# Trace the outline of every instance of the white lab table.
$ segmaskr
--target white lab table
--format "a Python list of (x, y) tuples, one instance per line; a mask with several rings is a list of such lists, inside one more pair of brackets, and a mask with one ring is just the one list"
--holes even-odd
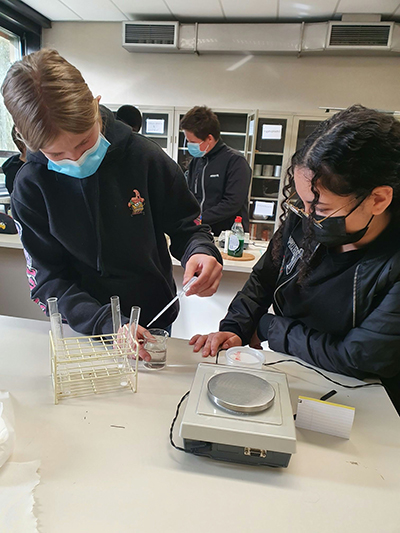
[[(197, 333), (208, 333), (212, 331), (218, 331), (220, 321), (226, 314), (229, 304), (238, 291), (242, 289), (248, 278), (251, 272), (253, 267), (259, 260), (265, 251), (267, 246), (266, 241), (259, 241), (254, 245), (250, 245), (246, 251), (254, 254), (254, 259), (250, 261), (242, 261), (228, 260), (224, 259), (223, 274), (218, 290), (212, 298), (202, 298), (195, 296), (187, 297), (182, 297), (180, 302), (181, 310), (179, 315), (172, 328), (172, 333), (174, 337), (188, 339)], [(178, 261), (173, 259), (173, 264), (174, 278), (179, 291), (182, 286), (183, 270)]]
[(2, 248), (23, 249), (22, 244), (18, 235), (18, 234), (11, 235), (7, 234), (0, 233), (0, 247)]
[[(181, 311), (173, 326), (173, 333), (175, 337), (187, 339), (197, 333), (207, 333), (218, 329), (219, 322), (225, 315), (230, 302), (237, 292), (243, 287), (254, 265), (265, 251), (267, 245), (266, 241), (258, 241), (256, 246), (251, 245), (247, 251), (251, 252), (256, 258), (252, 261), (243, 262), (231, 260), (224, 260), (223, 275), (218, 292), (211, 298), (200, 298), (195, 296), (181, 299)], [(18, 235), (10, 235), (0, 234), (0, 315), (15, 316), (43, 320), (47, 320), (39, 306), (30, 300), (29, 288), (26, 276), (26, 263), (21, 242)], [(174, 278), (179, 291), (182, 286), (183, 270), (178, 261), (172, 257)]]
[(0, 315), (16, 316), (41, 320), (45, 319), (44, 315), (39, 306), (30, 299), (29, 287), (26, 272), (26, 262), (21, 241), (17, 234), (13, 235), (3, 234), (0, 233)]
[[(41, 460), (40, 474), (41, 480), (35, 491), (35, 512), (40, 533), (129, 533), (186, 533), (253, 532), (305, 533), (322, 532), (398, 533), (400, 528), (400, 420), (381, 387), (349, 390), (334, 386), (338, 392), (333, 401), (356, 407), (356, 414), (350, 441), (305, 430), (297, 430), (298, 448), (287, 469), (241, 466), (193, 456), (173, 449), (169, 443), (169, 429), (178, 401), (189, 388), (200, 356), (192, 353), (185, 341), (170, 339), (168, 349), (168, 367), (161, 371), (140, 370), (137, 395), (129, 392), (64, 400), (54, 406), (51, 380), (49, 376), (48, 326), (46, 322), (0, 316), (1, 357), (0, 362), (0, 389), (10, 391), (16, 412), (17, 440), (13, 461)], [(334, 387), (315, 373), (291, 363), (279, 365), (279, 370), (287, 372), (294, 408), (299, 394), (318, 398)], [(334, 376), (347, 384), (358, 383), (353, 379)], [(277, 355), (266, 351), (267, 360), (274, 360)], [(176, 430), (175, 441), (181, 444)]]

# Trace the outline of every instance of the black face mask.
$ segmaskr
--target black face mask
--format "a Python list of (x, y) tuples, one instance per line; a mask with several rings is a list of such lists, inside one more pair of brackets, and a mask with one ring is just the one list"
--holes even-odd
[[(327, 218), (320, 216), (315, 216), (313, 217), (316, 222), (323, 220), (322, 227), (320, 227), (313, 225), (315, 240), (329, 248), (357, 242), (364, 237), (374, 216), (372, 215), (366, 226), (355, 232), (351, 233), (346, 233), (346, 218), (361, 205), (365, 198), (361, 202), (356, 205), (347, 215)], [(307, 219), (303, 217), (303, 231), (306, 232), (308, 223)]]

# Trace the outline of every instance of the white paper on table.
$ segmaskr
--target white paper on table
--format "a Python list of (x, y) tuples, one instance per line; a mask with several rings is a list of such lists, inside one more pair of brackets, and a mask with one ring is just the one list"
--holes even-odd
[(273, 216), (274, 210), (275, 205), (274, 202), (269, 202), (255, 201), (255, 205), (253, 213), (253, 216), (259, 216), (266, 217)]
[(14, 413), (9, 393), (5, 391), (0, 391), (0, 468), (7, 462), (13, 451), (15, 440), (15, 434), (14, 425), (15, 427)]
[(148, 118), (147, 120), (146, 118), (146, 133), (148, 134), (152, 133), (157, 134), (164, 134), (164, 128), (165, 120), (163, 119), (152, 119)]
[(37, 471), (40, 465), (40, 460), (21, 463), (13, 462), (7, 462), (0, 470), (0, 532), (25, 533), (37, 533), (37, 521), (33, 511), (34, 501), (33, 490), (40, 481), (40, 477)]
[(279, 140), (282, 138), (282, 129), (283, 129), (282, 125), (268, 124), (263, 124), (262, 129), (262, 139)]
[(336, 404), (329, 402), (316, 399), (299, 396), (298, 401), (295, 425), (300, 428), (307, 429), (347, 439), (350, 439), (350, 434), (354, 419), (355, 413), (355, 409), (352, 407)]

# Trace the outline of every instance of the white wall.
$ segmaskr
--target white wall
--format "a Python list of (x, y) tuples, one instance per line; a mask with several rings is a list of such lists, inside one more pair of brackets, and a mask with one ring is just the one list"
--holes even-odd
[(52, 29), (44, 30), (43, 41), (44, 46), (55, 48), (67, 59), (79, 68), (95, 95), (102, 94), (102, 101), (109, 103), (130, 103), (142, 105), (189, 106), (206, 104), (212, 107), (253, 109), (304, 112), (315, 112), (319, 106), (345, 107), (353, 103), (361, 103), (367, 106), (391, 110), (400, 109), (399, 89), (400, 83), (400, 57), (316, 57), (256, 56), (236, 70), (230, 71), (226, 70), (240, 60), (242, 56), (223, 55), (201, 56), (181, 54), (144, 54), (130, 53), (121, 47), (122, 23), (53, 23)]

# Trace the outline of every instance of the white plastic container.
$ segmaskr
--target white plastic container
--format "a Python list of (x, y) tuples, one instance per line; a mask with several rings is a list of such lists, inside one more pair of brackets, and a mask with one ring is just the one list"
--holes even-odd
[(238, 366), (256, 369), (260, 369), (265, 361), (264, 355), (259, 351), (255, 349), (248, 347), (244, 347), (240, 346), (229, 348), (226, 352), (226, 361), (228, 365)]

